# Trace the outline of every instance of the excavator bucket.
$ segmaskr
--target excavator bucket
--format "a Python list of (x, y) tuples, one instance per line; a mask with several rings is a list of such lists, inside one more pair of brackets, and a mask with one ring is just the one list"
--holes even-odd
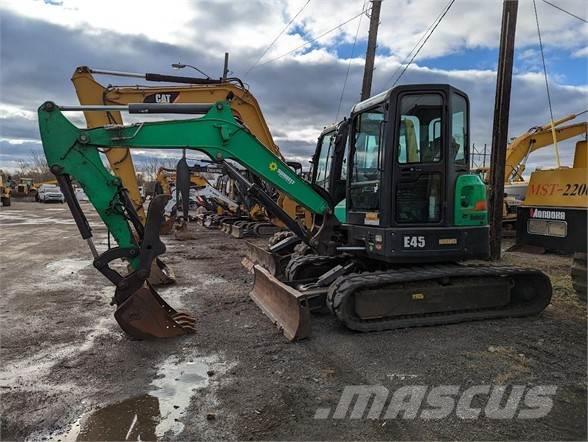
[(265, 269), (258, 265), (253, 265), (253, 271), (255, 279), (250, 296), (262, 311), (278, 326), (289, 341), (295, 341), (310, 337), (311, 333), (311, 326), (310, 309), (305, 295), (278, 280)]
[(164, 301), (147, 282), (143, 287), (135, 292), (119, 305), (114, 315), (121, 328), (129, 335), (138, 339), (168, 338), (195, 332), (195, 319), (186, 313), (176, 311)]

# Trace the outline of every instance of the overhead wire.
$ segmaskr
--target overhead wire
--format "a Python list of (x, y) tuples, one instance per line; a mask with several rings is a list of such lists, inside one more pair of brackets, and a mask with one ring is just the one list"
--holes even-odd
[(277, 41), (281, 36), (290, 26), (308, 5), (311, 0), (307, 0), (307, 1), (284, 27), (273, 40), (265, 49), (259, 58), (249, 67), (245, 73), (246, 76), (263, 58), (269, 50)]
[(542, 62), (544, 74), (545, 84), (549, 108), (554, 149), (556, 160), (557, 165), (558, 169), (561, 166), (560, 161), (559, 150), (558, 148), (554, 122), (551, 97), (547, 73), (543, 46), (538, 15), (536, 4), (536, 0), (533, 0), (533, 5), (536, 22), (540, 51)]
[(419, 53), (425, 45), (436, 29), (447, 14), (455, 2), (455, 0), (451, 0), (446, 7), (439, 17), (433, 22), (433, 25), (429, 32), (424, 39), (419, 47), (417, 42), (418, 48), (409, 61), (404, 67), (400, 73), (398, 77), (394, 82), (391, 87), (394, 87), (402, 77), (414, 60)]
[(558, 6), (546, 0), (541, 0), (545, 3), (569, 15), (585, 23), (588, 23), (588, 20), (585, 19)]
[(413, 53), (417, 48), (425, 37), (427, 36), (429, 31), (439, 19), (443, 13), (446, 8), (444, 8), (440, 14), (435, 19), (426, 29), (421, 35), (420, 37), (413, 47), (409, 52), (401, 63), (399, 67), (395, 70), (391, 77), (394, 78), (399, 71), (401, 70), (402, 66), (406, 64)]
[(354, 16), (334, 27), (314, 38), (304, 43), (281, 55), (269, 60), (257, 65), (257, 67), (260, 67), (276, 61), (310, 44), (311, 44), (332, 32), (344, 26), (364, 14), (367, 10), (362, 10), (360, 13)]
[[(347, 67), (347, 69), (340, 96), (336, 115), (335, 122), (338, 122), (338, 117), (340, 112), (345, 91), (348, 80), (350, 69), (351, 64), (353, 57), (358, 36), (361, 25), (363, 14), (359, 20), (352, 47)], [(367, 0), (364, 0), (362, 8), (362, 11), (365, 10), (365, 7)]]

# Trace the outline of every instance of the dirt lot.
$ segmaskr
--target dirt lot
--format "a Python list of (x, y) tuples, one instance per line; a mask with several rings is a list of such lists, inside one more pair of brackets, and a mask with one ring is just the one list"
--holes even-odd
[[(0, 211), (2, 259), (0, 314), (2, 325), (0, 385), (2, 439), (100, 440), (197, 439), (363, 439), (540, 440), (586, 439), (586, 308), (575, 301), (568, 275), (569, 258), (507, 253), (507, 262), (539, 267), (550, 274), (555, 290), (553, 302), (539, 318), (511, 319), (366, 334), (350, 333), (329, 316), (314, 316), (312, 339), (290, 345), (248, 298), (252, 277), (239, 263), (246, 247), (243, 241), (227, 237), (223, 232), (198, 229), (195, 240), (182, 242), (167, 237), (166, 261), (176, 272), (177, 284), (159, 291), (174, 306), (193, 311), (197, 317), (197, 334), (178, 339), (152, 342), (130, 340), (117, 328), (109, 302), (114, 290), (92, 266), (89, 251), (79, 235), (66, 206), (19, 202)], [(345, 385), (382, 385), (392, 392), (403, 386), (418, 385), (426, 386), (457, 385), (462, 391), (473, 385), (557, 385), (552, 411), (541, 419), (491, 419), (483, 414), (477, 419), (463, 419), (452, 413), (444, 419), (314, 419), (317, 408), (335, 408)], [(106, 232), (94, 223), (97, 245), (106, 246)]]

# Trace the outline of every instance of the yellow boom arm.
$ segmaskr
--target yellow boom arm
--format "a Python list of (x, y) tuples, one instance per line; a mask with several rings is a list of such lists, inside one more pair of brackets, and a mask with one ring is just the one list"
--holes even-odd
[[(505, 183), (510, 183), (514, 181), (522, 181), (523, 173), (525, 169), (525, 162), (529, 154), (539, 149), (553, 144), (553, 139), (551, 123), (534, 128), (514, 139), (507, 148), (507, 153), (505, 167)], [(557, 141), (562, 141), (583, 134), (587, 137), (588, 131), (588, 124), (584, 122), (557, 127), (577, 117), (574, 113), (554, 122), (556, 137)]]

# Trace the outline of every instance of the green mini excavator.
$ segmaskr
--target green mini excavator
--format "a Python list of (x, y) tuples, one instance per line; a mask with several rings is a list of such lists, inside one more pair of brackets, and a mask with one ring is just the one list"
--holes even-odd
[[(194, 330), (194, 320), (189, 314), (176, 312), (147, 283), (151, 262), (166, 250), (158, 235), (167, 196), (158, 196), (151, 202), (145, 227), (140, 222), (121, 182), (104, 167), (99, 153), (103, 148), (190, 149), (203, 152), (233, 175), (253, 197), (286, 225), (293, 234), (264, 251), (272, 257), (289, 258), (286, 269), (254, 265), (255, 285), (250, 295), (291, 341), (310, 335), (310, 311), (327, 306), (346, 326), (354, 330), (367, 331), (458, 322), (468, 320), (539, 314), (551, 301), (551, 285), (548, 277), (535, 269), (479, 264), (470, 266), (459, 262), (488, 257), (488, 233), (485, 186), (479, 176), (469, 172), (469, 104), (466, 94), (448, 85), (412, 85), (396, 87), (356, 105), (347, 120), (321, 137), (314, 158), (314, 183), (305, 181), (250, 133), (246, 126), (234, 117), (228, 102), (210, 104), (131, 104), (127, 106), (60, 106), (48, 101), (39, 108), (39, 122), (44, 151), (52, 172), (56, 175), (83, 238), (87, 240), (94, 255), (94, 266), (115, 285), (116, 318), (123, 330), (138, 338), (177, 336)], [(92, 129), (77, 129), (63, 114), (68, 111), (110, 110), (134, 113), (179, 113), (204, 115), (195, 119), (104, 126)], [(245, 179), (228, 160), (235, 161), (309, 210), (314, 216), (314, 227), (309, 230), (287, 215), (261, 187)], [(119, 246), (99, 253), (93, 244), (91, 229), (71, 190), (72, 177), (80, 184)], [(110, 265), (119, 258), (131, 264), (129, 273), (122, 275)], [(305, 254), (284, 254), (297, 241), (305, 244)]]

